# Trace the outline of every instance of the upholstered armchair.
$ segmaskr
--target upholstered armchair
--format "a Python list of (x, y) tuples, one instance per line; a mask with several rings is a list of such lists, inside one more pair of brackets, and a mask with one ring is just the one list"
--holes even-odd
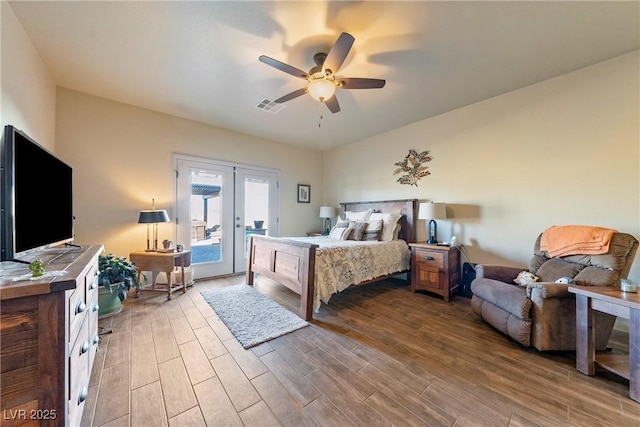
[[(570, 277), (576, 284), (588, 286), (618, 286), (620, 278), (627, 277), (638, 246), (638, 240), (629, 234), (616, 232), (612, 235), (608, 253), (598, 255), (572, 255), (550, 258), (547, 251), (540, 251), (541, 233), (534, 246), (534, 255), (530, 261), (528, 270), (540, 279), (523, 287), (513, 281), (524, 269), (480, 264), (476, 265), (476, 277), (471, 284), (472, 295), (471, 304), (474, 313), (499, 331), (525, 346), (531, 346), (541, 351), (560, 350), (575, 350), (576, 340), (575, 295), (568, 292), (569, 284), (555, 283), (560, 277)], [(595, 312), (596, 350), (602, 350), (606, 348), (616, 317), (600, 312)]]

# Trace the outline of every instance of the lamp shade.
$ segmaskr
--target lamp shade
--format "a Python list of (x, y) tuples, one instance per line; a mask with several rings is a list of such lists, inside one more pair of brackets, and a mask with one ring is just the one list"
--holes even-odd
[(166, 210), (157, 210), (142, 210), (139, 214), (138, 223), (149, 224), (153, 223), (170, 222), (168, 214)]
[(446, 207), (445, 203), (428, 202), (419, 204), (418, 219), (428, 220), (433, 219), (446, 219)]
[(331, 81), (323, 79), (317, 79), (309, 82), (307, 89), (309, 94), (315, 99), (322, 102), (327, 100), (333, 96), (335, 92), (336, 88), (335, 84)]
[(336, 211), (334, 207), (326, 206), (322, 206), (320, 209), (319, 217), (322, 218), (331, 218), (336, 217)]

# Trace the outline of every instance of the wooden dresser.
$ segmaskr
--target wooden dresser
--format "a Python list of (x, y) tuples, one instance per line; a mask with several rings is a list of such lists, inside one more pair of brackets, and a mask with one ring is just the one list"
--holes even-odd
[(88, 383), (99, 340), (98, 333), (98, 257), (103, 249), (100, 245), (79, 247), (61, 247), (44, 250), (29, 256), (27, 261), (41, 259), (45, 264), (47, 272), (64, 271), (63, 275), (34, 280), (14, 280), (18, 277), (29, 273), (28, 265), (14, 262), (2, 262), (0, 281), (0, 426), (24, 425), (79, 426), (88, 392)]

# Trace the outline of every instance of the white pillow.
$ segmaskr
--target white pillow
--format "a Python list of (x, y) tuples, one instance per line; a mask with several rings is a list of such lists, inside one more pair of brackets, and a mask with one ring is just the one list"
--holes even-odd
[(382, 232), (381, 236), (380, 241), (389, 241), (394, 240), (396, 227), (397, 224), (402, 215), (398, 213), (372, 213), (369, 219), (372, 220), (382, 220), (383, 222)]
[(373, 211), (372, 209), (369, 209), (365, 211), (346, 211), (345, 214), (345, 219), (349, 221), (367, 221), (371, 215)]
[(381, 220), (367, 220), (367, 226), (361, 240), (366, 241), (379, 241), (382, 233), (383, 221)]
[(330, 239), (337, 240), (348, 240), (349, 236), (350, 236), (353, 229), (349, 227), (344, 228), (342, 227), (334, 227), (330, 232), (329, 237)]

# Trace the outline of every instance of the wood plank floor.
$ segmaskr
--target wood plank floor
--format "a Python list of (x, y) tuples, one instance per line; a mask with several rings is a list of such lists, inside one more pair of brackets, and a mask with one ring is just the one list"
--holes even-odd
[[(628, 398), (628, 381), (604, 372), (590, 378), (576, 371), (574, 353), (542, 353), (523, 348), (486, 325), (471, 312), (469, 299), (457, 296), (449, 304), (432, 295), (411, 293), (405, 283), (391, 280), (350, 289), (336, 296), (315, 315), (312, 325), (245, 351), (201, 296), (200, 291), (244, 282), (243, 275), (197, 283), (185, 294), (178, 294), (169, 302), (164, 295), (148, 292), (140, 298), (126, 300), (124, 311), (99, 323), (113, 333), (103, 335), (92, 374), (89, 394), (82, 421), (83, 426), (428, 426), (640, 426), (640, 404)], [(265, 278), (258, 278), (257, 289), (297, 314), (298, 296)], [(611, 343), (614, 352), (627, 351), (625, 334), (615, 331)]]

